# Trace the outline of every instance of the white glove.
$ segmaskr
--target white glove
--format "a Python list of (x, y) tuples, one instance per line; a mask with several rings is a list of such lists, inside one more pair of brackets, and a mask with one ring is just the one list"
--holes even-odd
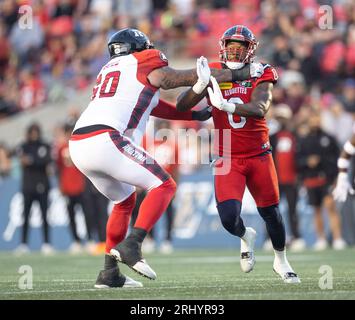
[(192, 89), (196, 94), (201, 94), (204, 89), (208, 86), (210, 80), (211, 72), (210, 68), (209, 67), (207, 59), (205, 57), (201, 56), (201, 57), (197, 59), (196, 66), (196, 68), (198, 79), (194, 86), (193, 85)]
[(210, 78), (212, 83), (213, 89), (213, 90), (209, 87), (207, 88), (210, 100), (213, 106), (220, 110), (225, 111), (230, 113), (234, 113), (237, 106), (233, 103), (228, 102), (225, 98), (224, 100), (222, 93), (218, 84), (216, 80), (212, 75)]
[(347, 197), (348, 193), (353, 194), (351, 195), (355, 194), (355, 190), (352, 187), (348, 179), (348, 174), (345, 172), (341, 172), (338, 174), (337, 183), (335, 188), (333, 191), (333, 196), (336, 201), (345, 202)]
[(264, 66), (260, 63), (251, 63), (250, 66), (250, 77), (253, 78), (259, 78), (263, 75), (264, 71)]

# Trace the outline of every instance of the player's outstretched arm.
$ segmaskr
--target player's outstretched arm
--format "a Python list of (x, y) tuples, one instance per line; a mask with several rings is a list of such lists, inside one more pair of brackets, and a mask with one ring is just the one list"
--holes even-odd
[(183, 112), (190, 109), (199, 103), (204, 97), (207, 93), (207, 87), (210, 81), (211, 71), (209, 67), (207, 59), (201, 56), (196, 63), (196, 70), (198, 78), (196, 83), (189, 89), (179, 95), (177, 99), (177, 103), (176, 107), (179, 111)]
[(151, 115), (160, 118), (168, 120), (179, 120), (192, 121), (190, 120), (205, 121), (211, 117), (211, 112), (210, 108), (205, 108), (199, 111), (193, 111), (189, 110), (184, 112), (180, 112), (171, 104), (165, 101), (160, 99), (158, 105), (152, 110)]
[[(177, 70), (166, 66), (154, 70), (148, 75), (148, 79), (153, 86), (164, 89), (171, 89), (184, 86), (194, 86), (198, 79), (198, 77), (196, 69), (182, 70)], [(226, 82), (242, 80), (250, 79), (250, 65), (248, 64), (243, 68), (238, 70), (222, 69), (211, 69), (212, 75), (216, 78), (218, 82)]]

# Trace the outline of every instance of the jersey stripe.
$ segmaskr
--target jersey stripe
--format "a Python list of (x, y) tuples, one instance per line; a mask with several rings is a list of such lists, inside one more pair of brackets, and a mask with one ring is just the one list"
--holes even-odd
[(126, 128), (124, 132), (128, 130), (137, 128), (138, 125), (143, 115), (149, 106), (154, 95), (156, 91), (149, 87), (145, 87), (140, 94), (136, 104), (133, 109), (129, 120)]
[(122, 136), (118, 131), (109, 132), (110, 137), (113, 142), (119, 151), (126, 156), (149, 171), (159, 179), (163, 182), (169, 179), (170, 175), (150, 156), (142, 149), (138, 148), (134, 145), (127, 139)]

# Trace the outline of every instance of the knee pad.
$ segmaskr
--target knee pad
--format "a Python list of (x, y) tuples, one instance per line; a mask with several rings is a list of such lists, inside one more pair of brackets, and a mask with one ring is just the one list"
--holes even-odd
[(279, 210), (278, 203), (277, 205), (273, 205), (268, 207), (258, 207), (257, 209), (260, 215), (265, 221), (270, 219), (275, 220), (279, 222), (282, 222), (282, 216)]
[(217, 208), (223, 227), (230, 233), (236, 236), (242, 237), (245, 232), (245, 228), (242, 220), (240, 216), (241, 210), (241, 202), (234, 199), (221, 202), (217, 204)]
[(273, 205), (268, 207), (258, 207), (258, 211), (261, 216), (265, 222), (267, 230), (271, 239), (274, 249), (280, 251), (284, 250), (285, 244), (285, 239), (286, 235), (285, 228), (282, 217), (279, 210), (278, 205)]

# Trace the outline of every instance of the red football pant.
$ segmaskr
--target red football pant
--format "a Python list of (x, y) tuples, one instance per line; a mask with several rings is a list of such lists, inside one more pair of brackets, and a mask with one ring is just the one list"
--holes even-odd
[(112, 248), (113, 248), (125, 238), (128, 229), (130, 218), (136, 202), (136, 194), (135, 192), (128, 197), (128, 198), (123, 201), (119, 203), (114, 205), (110, 216), (107, 223), (106, 232), (106, 253), (109, 253)]
[[(160, 217), (166, 210), (176, 191), (176, 184), (172, 178), (170, 178), (163, 183), (149, 192), (141, 204), (136, 222), (134, 227), (144, 229), (148, 233)], [(136, 193), (134, 193), (122, 202), (114, 205), (112, 212), (108, 220), (106, 231), (106, 253), (109, 253), (111, 249), (124, 240), (128, 229), (130, 218), (136, 202)]]
[(134, 227), (143, 229), (148, 232), (150, 231), (161, 216), (166, 210), (176, 191), (176, 183), (171, 177), (159, 186), (149, 191), (147, 195), (143, 201), (140, 207), (139, 211)]
[(223, 159), (223, 161), (231, 161), (231, 169), (229, 173), (225, 175), (215, 175), (215, 191), (217, 202), (221, 202), (232, 199), (242, 201), (245, 189), (245, 186), (247, 186), (256, 203), (257, 207), (267, 207), (279, 203), (279, 192), (277, 175), (272, 156), (270, 153), (265, 155), (248, 158), (232, 159)]

